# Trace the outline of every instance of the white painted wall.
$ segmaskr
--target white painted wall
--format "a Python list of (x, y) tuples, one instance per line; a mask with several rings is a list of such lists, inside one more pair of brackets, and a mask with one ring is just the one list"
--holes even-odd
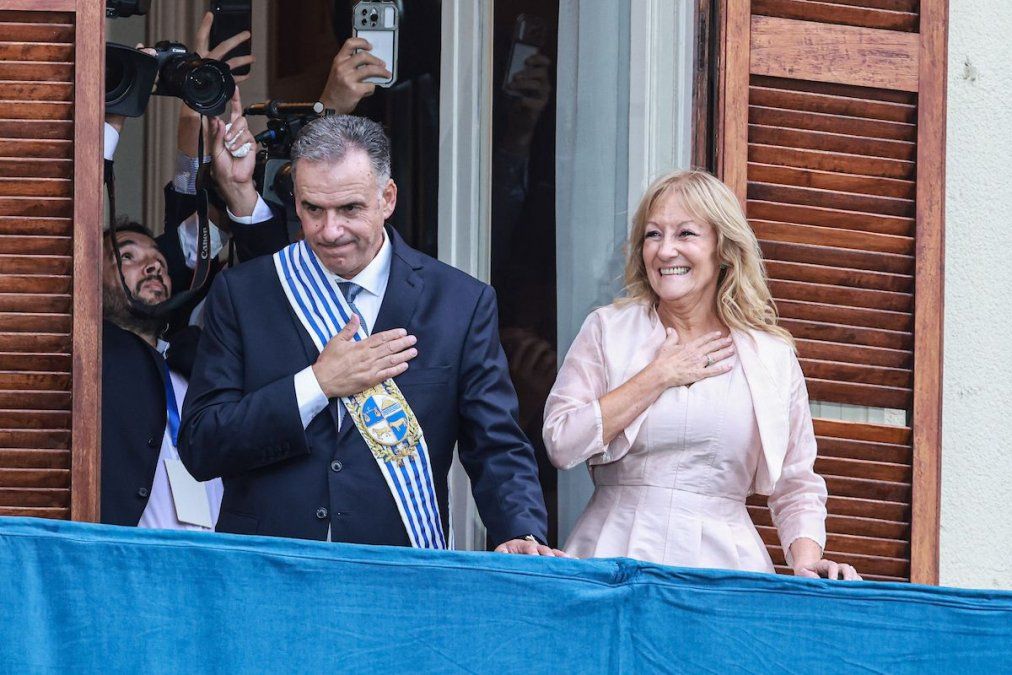
[(940, 583), (951, 586), (1012, 589), (1012, 352), (1012, 103), (1012, 4), (1006, 0), (951, 0), (949, 24), (945, 313)]

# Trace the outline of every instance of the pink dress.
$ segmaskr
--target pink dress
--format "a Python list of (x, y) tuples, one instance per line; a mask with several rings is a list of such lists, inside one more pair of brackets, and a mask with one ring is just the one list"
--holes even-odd
[[(737, 349), (731, 372), (668, 390), (607, 446), (602, 443), (599, 398), (628, 380), (649, 362), (664, 339), (664, 329), (653, 310), (641, 304), (609, 305), (592, 313), (572, 345), (547, 403), (544, 438), (554, 464), (566, 469), (588, 461), (596, 490), (564, 547), (574, 557), (626, 557), (672, 565), (773, 572), (772, 561), (744, 506), (747, 495), (758, 490), (770, 495), (770, 505), (785, 549), (800, 535), (825, 545), (825, 483), (813, 470), (816, 448), (803, 377), (789, 345), (773, 336), (733, 333)], [(768, 418), (760, 425), (757, 410)], [(757, 392), (765, 399), (755, 406)]]

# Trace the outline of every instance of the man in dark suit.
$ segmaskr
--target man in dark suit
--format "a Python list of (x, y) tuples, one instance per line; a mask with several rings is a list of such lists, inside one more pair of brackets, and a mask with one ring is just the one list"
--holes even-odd
[[(113, 253), (111, 231), (104, 234), (103, 302), (102, 457), (101, 522), (109, 524), (177, 529), (211, 529), (221, 495), (220, 480), (205, 486), (206, 502), (198, 505), (202, 514), (187, 523), (188, 514), (178, 512), (183, 494), (173, 495), (170, 479), (185, 480), (182, 474), (171, 475), (178, 461), (173, 439), (178, 422), (178, 402), (185, 396), (188, 368), (194, 335), (188, 331), (176, 335), (171, 346), (158, 338), (167, 320), (138, 313), (130, 309), (127, 293), (142, 305), (156, 305), (170, 298), (172, 285), (166, 258), (148, 229), (135, 223), (121, 225), (116, 234), (122, 262), (118, 267)], [(183, 486), (178, 482), (173, 485), (178, 493)], [(162, 245), (169, 245), (173, 238), (167, 238)]]
[[(426, 502), (415, 513), (402, 488), (426, 484), (424, 470), (431, 470), (436, 539), (448, 537), (447, 477), (455, 446), (472, 481), (473, 493), (491, 541), (502, 552), (555, 555), (543, 542), (546, 535), (545, 509), (532, 448), (517, 425), (517, 401), (498, 338), (495, 296), (490, 287), (409, 247), (384, 221), (394, 212), (397, 189), (390, 177), (389, 142), (379, 125), (364, 118), (333, 115), (306, 125), (293, 150), (297, 207), (306, 239), (271, 257), (258, 258), (220, 275), (210, 291), (205, 311), (205, 325), (183, 413), (179, 450), (184, 463), (198, 480), (223, 476), (225, 492), (217, 530), (371, 544), (427, 546), (418, 535), (418, 517), (429, 509)], [(250, 217), (260, 202), (252, 183), (252, 159), (228, 152), (252, 140), (242, 120), (226, 132), (219, 120), (212, 120), (212, 167), (221, 193), (236, 218)], [(425, 439), (407, 457), (424, 465), (402, 483), (389, 479), (401, 462), (382, 459), (384, 451), (403, 447), (384, 437), (403, 433), (404, 410), (393, 400), (403, 395)], [(296, 288), (282, 270), (295, 251), (317, 264), (315, 285)], [(345, 316), (329, 329), (306, 319), (309, 301), (316, 309), (330, 297)], [(391, 395), (368, 397), (378, 386)], [(391, 426), (367, 426), (385, 417)]]

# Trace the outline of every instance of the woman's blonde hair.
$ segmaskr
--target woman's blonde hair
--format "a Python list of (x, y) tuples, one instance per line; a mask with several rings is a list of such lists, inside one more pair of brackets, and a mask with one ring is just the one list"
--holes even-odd
[(640, 301), (656, 306), (659, 299), (649, 282), (643, 257), (643, 246), (647, 221), (654, 206), (661, 197), (668, 194), (678, 196), (683, 207), (698, 221), (709, 223), (717, 234), (717, 257), (721, 267), (716, 300), (716, 311), (720, 320), (731, 329), (763, 331), (784, 338), (793, 346), (794, 342), (789, 332), (777, 323), (777, 311), (768, 286), (759, 243), (747, 221), (736, 196), (725, 184), (706, 171), (694, 169), (674, 171), (662, 176), (647, 189), (635, 213), (627, 245), (627, 259), (625, 273), (625, 300)]

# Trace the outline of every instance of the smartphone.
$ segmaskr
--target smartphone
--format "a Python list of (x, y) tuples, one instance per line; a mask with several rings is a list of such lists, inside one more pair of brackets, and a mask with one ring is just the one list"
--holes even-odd
[(509, 87), (514, 77), (526, 68), (526, 60), (531, 56), (543, 50), (548, 40), (548, 22), (540, 17), (524, 13), (517, 16), (514, 25), (514, 29), (507, 70), (502, 86), (505, 93), (518, 97), (520, 94)]
[(389, 1), (364, 1), (356, 3), (352, 9), (352, 17), (353, 35), (368, 40), (372, 47), (370, 53), (382, 60), (392, 75), (389, 79), (373, 77), (363, 81), (383, 87), (391, 87), (397, 80), (397, 58), (399, 27), (399, 15), (397, 2)]
[[(246, 31), (252, 32), (251, 0), (213, 0), (210, 5), (210, 10), (214, 15), (210, 38), (210, 48), (214, 49), (217, 45), (239, 33)], [(252, 37), (223, 56), (222, 61), (241, 56), (251, 55)], [(250, 74), (250, 66), (246, 65), (232, 70), (233, 76), (241, 76)]]

